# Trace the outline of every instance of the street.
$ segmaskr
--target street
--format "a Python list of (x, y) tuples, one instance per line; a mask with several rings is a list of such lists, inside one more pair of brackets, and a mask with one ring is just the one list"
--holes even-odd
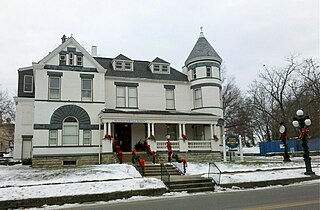
[(244, 191), (238, 191), (219, 193), (200, 194), (191, 196), (179, 197), (168, 197), (156, 199), (134, 201), (126, 202), (112, 203), (101, 205), (87, 206), (72, 208), (67, 209), (89, 209), (100, 210), (104, 209), (111, 210), (140, 210), (144, 209), (157, 210), (194, 210), (235, 209), (257, 210), (270, 209), (299, 209), (318, 210), (320, 205), (319, 196), (320, 198), (320, 187), (319, 183), (314, 183), (310, 184), (301, 185), (285, 187), (287, 186)]

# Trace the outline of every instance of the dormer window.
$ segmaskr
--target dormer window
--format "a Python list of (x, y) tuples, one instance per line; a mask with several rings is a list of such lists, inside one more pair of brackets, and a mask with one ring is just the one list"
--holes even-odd
[(122, 61), (115, 61), (115, 70), (121, 70), (128, 71), (132, 71), (132, 62)]
[(121, 54), (119, 55), (115, 58), (114, 59), (112, 63), (114, 69), (116, 70), (129, 71), (133, 71), (133, 60), (132, 60), (129, 58)]
[(66, 55), (64, 54), (60, 54), (60, 58), (59, 61), (60, 65), (66, 65)]
[(163, 74), (170, 74), (170, 63), (169, 63), (166, 61), (160, 58), (156, 57), (149, 65), (150, 70), (154, 73)]

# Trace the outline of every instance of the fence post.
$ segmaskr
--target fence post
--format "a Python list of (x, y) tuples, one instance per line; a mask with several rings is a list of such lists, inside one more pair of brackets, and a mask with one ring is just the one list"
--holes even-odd
[(243, 153), (242, 138), (240, 134), (239, 137), (239, 143), (240, 157), (240, 161), (242, 161), (243, 163), (244, 158), (243, 157)]

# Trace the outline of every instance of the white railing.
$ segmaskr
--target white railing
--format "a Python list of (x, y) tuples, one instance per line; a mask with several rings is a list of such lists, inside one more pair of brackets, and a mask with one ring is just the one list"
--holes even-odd
[[(157, 146), (156, 144), (157, 148), (157, 151), (167, 151), (167, 141), (157, 140), (156, 142)], [(175, 151), (179, 151), (179, 141), (170, 141), (172, 144), (172, 150)]]
[(211, 141), (192, 141), (188, 140), (188, 149), (191, 150), (211, 150)]

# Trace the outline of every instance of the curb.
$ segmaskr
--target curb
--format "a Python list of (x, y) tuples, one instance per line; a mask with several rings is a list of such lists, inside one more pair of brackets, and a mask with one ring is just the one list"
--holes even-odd
[(108, 193), (94, 194), (77, 195), (63, 196), (53, 197), (39, 198), (35, 198), (16, 200), (12, 200), (0, 201), (0, 210), (15, 208), (19, 208), (24, 207), (22, 208), (33, 207), (40, 207), (44, 205), (62, 205), (68, 203), (82, 203), (89, 202), (106, 201), (129, 198), (133, 196), (158, 196), (162, 195), (167, 192), (166, 188), (158, 188), (156, 189), (135, 190), (129, 191), (120, 191)]
[(277, 180), (269, 180), (253, 182), (234, 183), (222, 184), (220, 184), (220, 187), (225, 188), (232, 188), (233, 186), (243, 188), (247, 188), (264, 187), (278, 185), (287, 185), (292, 184), (298, 182), (308, 181), (313, 180), (320, 179), (320, 176), (315, 175), (313, 176), (312, 176), (297, 178), (281, 179)]

